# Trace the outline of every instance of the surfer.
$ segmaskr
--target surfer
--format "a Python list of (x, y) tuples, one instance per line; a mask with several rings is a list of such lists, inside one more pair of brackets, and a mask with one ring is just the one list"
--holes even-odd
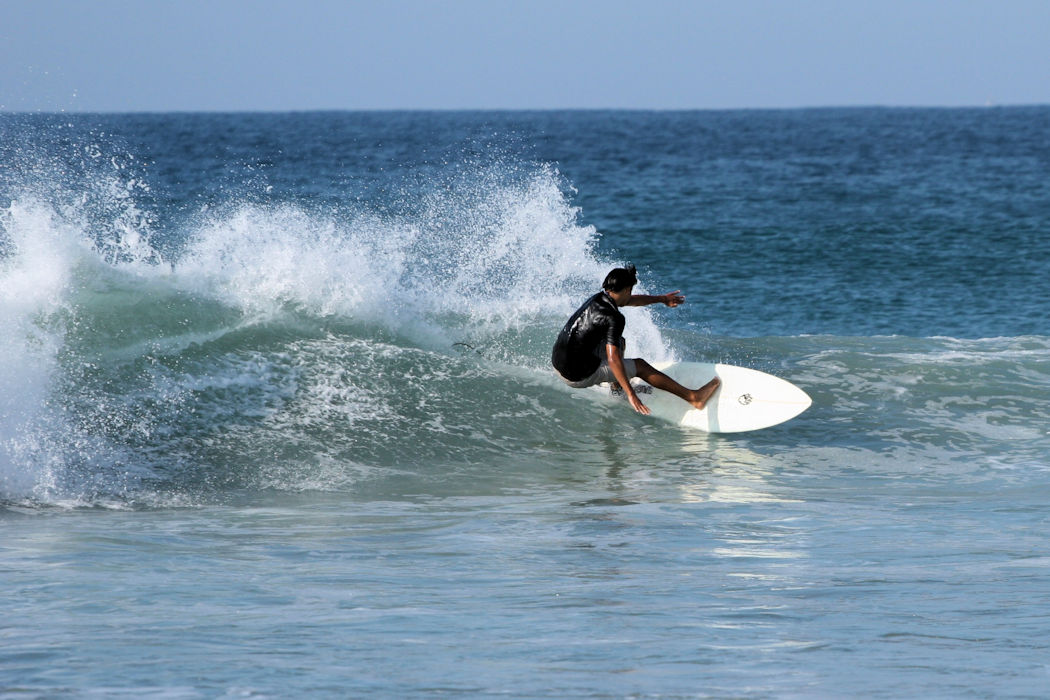
[(633, 294), (633, 288), (637, 283), (636, 268), (631, 264), (627, 268), (615, 268), (605, 278), (602, 291), (589, 298), (569, 319), (557, 338), (552, 353), (552, 364), (562, 378), (573, 388), (583, 388), (606, 382), (618, 384), (625, 393), (632, 407), (639, 413), (650, 414), (649, 410), (640, 400), (630, 382), (631, 378), (638, 377), (654, 387), (678, 396), (698, 409), (702, 409), (721, 383), (717, 377), (698, 389), (688, 389), (640, 358), (623, 359), (625, 318), (618, 308), (625, 306), (643, 306), (660, 303), (672, 308), (684, 303), (685, 299), (678, 291), (656, 296)]

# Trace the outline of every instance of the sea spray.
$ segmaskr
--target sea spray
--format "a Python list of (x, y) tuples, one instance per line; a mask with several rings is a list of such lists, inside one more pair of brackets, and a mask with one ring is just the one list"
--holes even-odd
[[(397, 215), (354, 210), (320, 214), (294, 205), (244, 205), (209, 211), (196, 222), (175, 268), (179, 282), (194, 290), (210, 293), (247, 312), (266, 313), (289, 307), (314, 316), (374, 321), (422, 341), (446, 347), (467, 337), (481, 344), (539, 318), (567, 314), (594, 291), (612, 263), (598, 258), (594, 249), (598, 234), (592, 227), (577, 224), (578, 210), (566, 199), (559, 174), (545, 166), (525, 179), (504, 180), (499, 169), (481, 171), (421, 196), (420, 200), (400, 207), (413, 212)], [(641, 351), (662, 356), (666, 353), (660, 334), (642, 313), (632, 336)], [(546, 361), (540, 354), (527, 359)]]
[[(94, 361), (91, 353), (69, 341), (93, 321), (81, 312), (88, 299), (106, 297), (112, 277), (118, 270), (150, 276), (164, 261), (152, 244), (154, 218), (149, 212), (150, 192), (142, 162), (123, 148), (119, 139), (95, 130), (83, 134), (63, 120), (53, 118), (24, 129), (18, 119), (4, 121), (0, 134), (0, 246), (0, 346), (4, 357), (0, 378), (0, 498), (31, 498), (51, 502), (73, 502), (97, 492), (106, 497), (126, 490), (128, 471), (121, 468), (107, 441), (93, 432), (90, 419), (69, 405), (67, 391)], [(106, 412), (101, 404), (91, 411), (95, 415)]]

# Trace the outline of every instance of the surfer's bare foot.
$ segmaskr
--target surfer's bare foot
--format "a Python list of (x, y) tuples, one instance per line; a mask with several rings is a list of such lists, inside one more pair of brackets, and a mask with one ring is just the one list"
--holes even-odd
[(699, 410), (703, 410), (706, 404), (716, 391), (720, 385), (720, 379), (716, 377), (708, 383), (692, 392), (692, 398), (688, 399), (689, 403)]

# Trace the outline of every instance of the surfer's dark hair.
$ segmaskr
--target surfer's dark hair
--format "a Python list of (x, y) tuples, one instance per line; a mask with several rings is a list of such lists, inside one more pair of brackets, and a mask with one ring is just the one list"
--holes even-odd
[(616, 268), (609, 272), (603, 283), (604, 290), (617, 292), (628, 288), (637, 284), (637, 278), (636, 269), (633, 264), (629, 264), (626, 268)]

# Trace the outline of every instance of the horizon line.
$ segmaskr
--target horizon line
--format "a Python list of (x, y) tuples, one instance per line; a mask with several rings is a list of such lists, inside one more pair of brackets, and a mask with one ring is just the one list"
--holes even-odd
[(677, 113), (700, 112), (790, 111), (851, 110), (956, 110), (1036, 108), (1050, 106), (1050, 102), (1033, 102), (1029, 103), (995, 103), (950, 105), (922, 104), (859, 104), (794, 106), (722, 107), (363, 107), (269, 108), (256, 109), (210, 108), (138, 109), (117, 110), (101, 109), (18, 110), (9, 109), (0, 104), (0, 115), (126, 115), (195, 114), (299, 114), (322, 113), (537, 113), (582, 112), (654, 112)]

